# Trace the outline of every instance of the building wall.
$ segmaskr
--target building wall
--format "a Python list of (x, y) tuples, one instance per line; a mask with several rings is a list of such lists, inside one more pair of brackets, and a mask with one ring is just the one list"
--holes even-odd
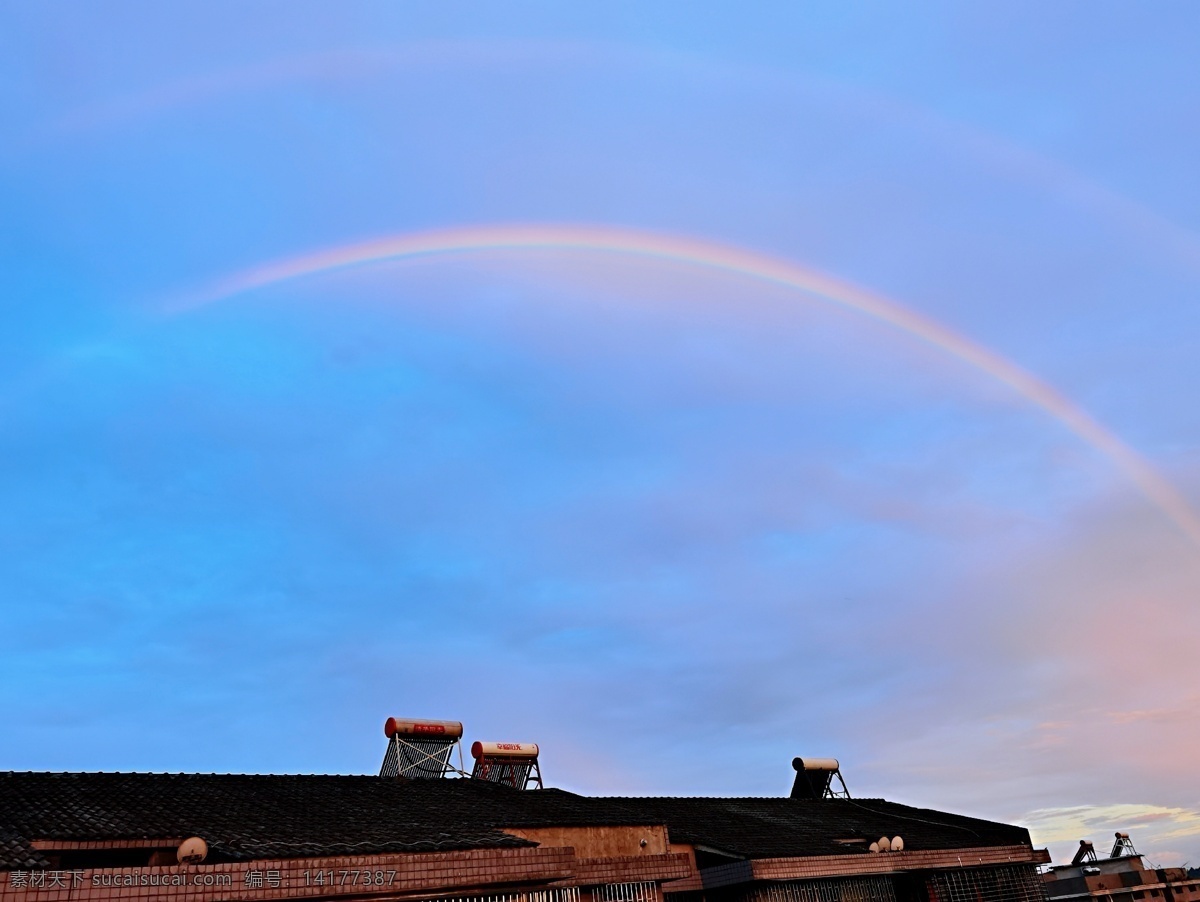
[[(1192, 877), (1182, 868), (1153, 869), (1145, 867), (1141, 855), (1118, 859), (1103, 859), (1078, 866), (1060, 867), (1043, 876), (1050, 900), (1073, 898), (1083, 901), (1089, 898), (1114, 902), (1200, 902), (1200, 880)], [(1099, 874), (1087, 874), (1084, 868), (1101, 870)]]
[(661, 855), (670, 851), (665, 825), (644, 826), (610, 826), (511, 828), (503, 828), (505, 833), (533, 841), (544, 847), (573, 847), (577, 857), (583, 859), (623, 857), (637, 855)]

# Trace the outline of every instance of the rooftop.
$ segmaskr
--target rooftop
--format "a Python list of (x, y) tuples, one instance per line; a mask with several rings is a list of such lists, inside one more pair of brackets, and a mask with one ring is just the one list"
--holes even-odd
[(799, 857), (867, 852), (866, 843), (883, 836), (903, 835), (906, 850), (949, 849), (996, 845), (1031, 845), (1024, 828), (873, 799), (707, 798), (638, 798), (588, 797), (557, 789), (522, 791), (476, 779), (409, 780), (370, 776), (0, 772), (0, 869), (46, 867), (46, 860), (32, 843), (120, 840), (177, 840), (194, 835), (206, 839), (213, 861), (532, 846), (532, 842), (503, 832), (504, 828), (667, 824), (672, 843), (693, 843), (730, 858)]

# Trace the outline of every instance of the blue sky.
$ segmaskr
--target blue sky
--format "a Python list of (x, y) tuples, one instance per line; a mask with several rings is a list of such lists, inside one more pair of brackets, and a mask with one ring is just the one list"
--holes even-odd
[(1134, 11), (1115, 4), (964, 6), (633, 4), (96, 4), (62, 12), (14, 2), (0, 6), (0, 636), (0, 768), (370, 773), (382, 756), (387, 715), (462, 719), (470, 738), (539, 741), (550, 782), (589, 793), (784, 794), (794, 754), (839, 756), (851, 792), (1024, 823), (1057, 854), (1121, 828), (1160, 865), (1200, 861), (1198, 619), (1200, 549), (1114, 460), (992, 375), (909, 333), (822, 298), (727, 271), (592, 249), (476, 249), (321, 272), (181, 309), (175, 300), (268, 264), (377, 239), (462, 227), (565, 225), (635, 230), (745, 250), (858, 285), (922, 315), (1043, 380), (1132, 448), (1190, 508), (1200, 508), (1199, 179), (1200, 9), (1181, 3)]

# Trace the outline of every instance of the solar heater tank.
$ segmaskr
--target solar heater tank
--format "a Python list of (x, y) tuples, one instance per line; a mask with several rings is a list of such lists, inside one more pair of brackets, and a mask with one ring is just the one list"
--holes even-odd
[(832, 758), (800, 758), (798, 757), (793, 760), (793, 768), (798, 771), (804, 770), (811, 771), (840, 771), (839, 760)]
[(460, 739), (463, 734), (463, 726), (461, 722), (426, 720), (400, 719), (390, 716), (385, 723), (384, 728), (385, 735), (390, 739), (397, 735), (419, 738), (442, 738), (450, 740)]
[(475, 741), (471, 747), (471, 754), (475, 759), (492, 758), (537, 759), (539, 750), (537, 743), (487, 742)]

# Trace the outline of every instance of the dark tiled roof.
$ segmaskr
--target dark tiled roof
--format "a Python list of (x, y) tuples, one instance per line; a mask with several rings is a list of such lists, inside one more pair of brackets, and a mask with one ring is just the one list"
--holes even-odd
[(667, 824), (673, 841), (695, 843), (750, 858), (806, 856), (845, 853), (866, 848), (840, 845), (833, 840), (901, 835), (910, 850), (1030, 843), (1025, 829), (875, 800), (795, 800), (783, 798), (591, 798), (559, 790), (521, 791), (476, 780), (403, 781), (367, 776), (39, 773), (0, 773), (0, 868), (28, 867), (42, 857), (27, 844), (31, 840), (165, 839), (201, 835), (216, 855), (231, 860), (528, 846), (529, 842), (500, 832), (505, 827)]
[[(786, 798), (634, 798), (610, 800), (634, 809), (654, 821), (667, 823), (672, 841), (699, 844), (737, 856), (749, 858), (798, 857), (862, 852), (869, 855), (866, 845), (879, 838), (901, 836), (908, 850), (948, 849), (998, 845), (1031, 845), (1029, 834), (1024, 828), (875, 799), (850, 799), (801, 800)], [(835, 842), (855, 839), (867, 841), (858, 845)]]
[[(342, 776), (65, 773), (9, 773), (0, 773), (0, 829), (27, 840), (89, 840), (203, 837), (214, 853), (229, 859), (448, 850), (484, 847), (518, 847), (532, 844), (482, 825), (447, 799), (442, 787), (370, 777)], [(493, 784), (458, 787), (462, 796), (516, 793)], [(20, 867), (21, 845), (15, 846), (12, 858), (0, 835), (9, 868)]]
[(46, 868), (49, 864), (46, 858), (30, 847), (27, 841), (11, 831), (0, 826), (0, 870), (19, 869)]

